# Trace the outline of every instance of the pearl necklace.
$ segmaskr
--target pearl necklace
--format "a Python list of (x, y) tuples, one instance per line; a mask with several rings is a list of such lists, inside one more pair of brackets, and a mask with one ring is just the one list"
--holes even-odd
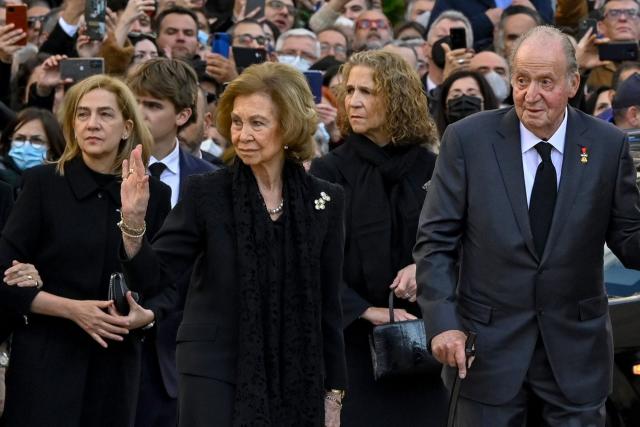
[(270, 209), (265, 205), (267, 212), (271, 215), (275, 215), (280, 213), (283, 211), (284, 203), (284, 199), (282, 199), (282, 200), (278, 206), (276, 208)]

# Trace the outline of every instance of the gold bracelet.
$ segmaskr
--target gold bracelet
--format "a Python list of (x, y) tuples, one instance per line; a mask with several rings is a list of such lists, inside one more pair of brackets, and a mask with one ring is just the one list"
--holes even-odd
[(331, 389), (326, 391), (328, 392), (326, 393), (330, 393), (337, 396), (341, 399), (343, 399), (345, 395), (345, 390), (337, 389)]
[(143, 222), (142, 227), (138, 228), (133, 227), (125, 223), (125, 219), (121, 211), (120, 213), (121, 219), (117, 224), (117, 225), (121, 230), (123, 234), (129, 237), (136, 238), (140, 238), (145, 234), (146, 230), (146, 222)]

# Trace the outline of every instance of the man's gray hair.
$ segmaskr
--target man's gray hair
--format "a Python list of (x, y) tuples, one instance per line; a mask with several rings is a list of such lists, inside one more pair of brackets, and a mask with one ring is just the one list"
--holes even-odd
[(575, 49), (568, 36), (553, 26), (546, 25), (542, 25), (533, 28), (522, 35), (517, 39), (515, 43), (509, 59), (509, 66), (513, 73), (514, 70), (514, 63), (518, 50), (525, 41), (531, 38), (548, 38), (555, 39), (560, 41), (564, 52), (567, 64), (567, 77), (578, 73), (578, 66), (575, 53)]
[(432, 23), (427, 34), (427, 41), (429, 41), (433, 34), (437, 25), (443, 20), (447, 19), (453, 21), (463, 22), (466, 30), (466, 43), (468, 48), (474, 47), (473, 46), (474, 39), (473, 34), (473, 30), (471, 24), (469, 20), (465, 15), (460, 12), (453, 10), (447, 10), (438, 16)]
[(302, 28), (296, 28), (287, 31), (281, 34), (277, 39), (275, 48), (276, 52), (281, 50), (285, 40), (290, 37), (307, 37), (313, 40), (315, 48), (314, 49), (316, 57), (320, 57), (321, 53), (320, 43), (315, 33), (306, 29)]

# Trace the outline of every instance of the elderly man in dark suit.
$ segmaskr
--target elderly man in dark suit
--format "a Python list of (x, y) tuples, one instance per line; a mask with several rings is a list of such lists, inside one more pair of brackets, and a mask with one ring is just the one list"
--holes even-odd
[[(512, 79), (515, 107), (477, 114), (450, 126), (444, 134), (441, 150), (422, 213), (414, 255), (427, 335), (434, 356), (448, 367), (442, 373), (449, 385), (458, 366), (462, 383), (457, 426), (523, 426), (527, 407), (533, 397), (542, 401), (544, 425), (573, 426), (604, 426), (604, 403), (611, 387), (613, 354), (607, 296), (603, 284), (603, 249), (605, 242), (627, 267), (640, 268), (640, 212), (636, 176), (625, 135), (620, 131), (567, 106), (567, 100), (577, 92), (579, 81), (574, 49), (566, 37), (552, 27), (539, 26), (522, 36), (514, 48)], [(477, 332), (476, 359), (468, 373), (465, 364), (465, 331)]]

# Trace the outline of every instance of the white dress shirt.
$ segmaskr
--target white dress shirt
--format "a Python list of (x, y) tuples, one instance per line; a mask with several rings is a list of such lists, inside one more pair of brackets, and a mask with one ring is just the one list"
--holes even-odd
[[(543, 161), (534, 146), (542, 140), (531, 132), (520, 122), (520, 129), (522, 158), (525, 184), (526, 190), (527, 204), (529, 205), (538, 165)], [(551, 160), (556, 171), (557, 181), (557, 185), (559, 186), (563, 161), (563, 155), (565, 144), (566, 129), (567, 123), (567, 109), (565, 109), (564, 118), (560, 126), (547, 142), (552, 145), (551, 156)]]
[(176, 143), (174, 148), (167, 156), (162, 159), (157, 159), (153, 156), (150, 156), (149, 165), (160, 162), (164, 163), (166, 167), (160, 176), (160, 180), (171, 188), (171, 206), (172, 208), (177, 204), (179, 195), (180, 185), (180, 176), (179, 147), (178, 139), (176, 139)]

